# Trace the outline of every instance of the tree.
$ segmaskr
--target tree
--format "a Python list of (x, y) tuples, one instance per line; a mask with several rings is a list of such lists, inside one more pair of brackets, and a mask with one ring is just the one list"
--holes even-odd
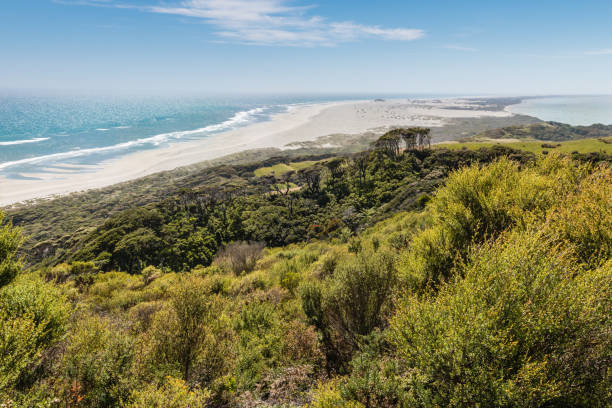
[(343, 166), (345, 162), (344, 158), (339, 157), (330, 160), (325, 163), (325, 165), (329, 171), (331, 178), (332, 182), (335, 182), (341, 179), (344, 173), (344, 169)]
[(364, 185), (366, 181), (368, 164), (369, 164), (369, 152), (362, 152), (354, 157), (353, 162), (354, 167), (359, 177), (361, 185)]
[(425, 149), (425, 145), (427, 145), (427, 149), (431, 147), (431, 143), (430, 128), (413, 128), (411, 129), (414, 134), (416, 138), (416, 146), (421, 150)]
[(299, 170), (298, 176), (302, 182), (306, 184), (308, 194), (313, 196), (319, 193), (320, 190), (321, 172), (320, 168), (315, 166)]
[(147, 228), (140, 228), (123, 237), (117, 244), (115, 250), (115, 254), (118, 265), (129, 273), (133, 273), (136, 268), (143, 264), (153, 264), (158, 254), (158, 250), (161, 244), (161, 240), (156, 236), (154, 232)]
[(416, 147), (416, 134), (413, 129), (399, 129), (402, 131), (401, 134), (402, 137), (405, 142), (407, 151), (408, 150), (414, 150)]
[(426, 147), (430, 149), (431, 143), (430, 129), (421, 127), (413, 127), (411, 128), (400, 128), (389, 131), (379, 139), (382, 148), (391, 150), (395, 149), (394, 145), (394, 141), (397, 140), (398, 150), (399, 153), (399, 140), (404, 140), (407, 150), (413, 150), (418, 149), (422, 150)]
[(382, 136), (374, 143), (374, 147), (378, 150), (383, 152), (389, 156), (390, 158), (395, 159), (399, 156), (400, 148), (399, 146), (401, 138), (397, 131), (391, 131), (386, 133)]

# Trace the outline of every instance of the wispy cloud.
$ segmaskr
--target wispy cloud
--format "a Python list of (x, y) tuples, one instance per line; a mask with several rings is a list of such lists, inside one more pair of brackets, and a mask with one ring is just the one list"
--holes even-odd
[(457, 45), (445, 45), (444, 48), (451, 50), (469, 52), (474, 52), (479, 51), (475, 48)]
[[(410, 41), (422, 38), (425, 34), (424, 30), (412, 28), (391, 28), (379, 26), (365, 25), (344, 21), (331, 21), (325, 17), (309, 14), (315, 6), (295, 6), (288, 0), (186, 0), (171, 4), (166, 3), (154, 5), (131, 5), (127, 3), (120, 4), (112, 0), (74, 0), (72, 4), (84, 4), (93, 6), (131, 8), (152, 13), (174, 15), (199, 19), (216, 28), (215, 35), (221, 40), (253, 45), (310, 47), (315, 46), (329, 46), (366, 39), (379, 39), (393, 41)], [(56, 0), (58, 2), (67, 3), (71, 0)]]
[(612, 55), (612, 48), (610, 48), (606, 49), (594, 50), (585, 52), (586, 55)]

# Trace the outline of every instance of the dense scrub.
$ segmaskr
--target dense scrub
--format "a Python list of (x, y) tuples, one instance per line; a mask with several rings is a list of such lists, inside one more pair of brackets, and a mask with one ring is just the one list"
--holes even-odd
[[(412, 151), (390, 157), (382, 151), (373, 151), (350, 157), (343, 157), (319, 161), (316, 165), (274, 176), (255, 177), (252, 169), (229, 167), (218, 169), (217, 177), (227, 177), (223, 182), (198, 188), (182, 189), (175, 195), (157, 203), (120, 212), (79, 240), (69, 242), (67, 246), (56, 248), (50, 262), (92, 261), (99, 270), (121, 270), (138, 274), (146, 265), (153, 265), (163, 270), (183, 271), (199, 266), (209, 266), (217, 251), (225, 245), (235, 241), (262, 242), (269, 246), (282, 246), (315, 238), (348, 237), (362, 228), (399, 210), (421, 208), (429, 195), (443, 180), (450, 171), (464, 165), (481, 162), (489, 162), (502, 155), (510, 155), (524, 164), (534, 159), (532, 155), (502, 148), (473, 151)], [(32, 251), (33, 260), (39, 260), (37, 251)]]
[[(612, 170), (608, 163), (582, 163), (558, 156), (537, 157), (499, 149), (476, 152), (408, 151), (396, 157), (380, 153), (322, 162), (304, 172), (270, 180), (266, 191), (232, 195), (211, 205), (199, 191), (190, 191), (159, 204), (120, 213), (90, 233), (89, 237), (63, 254), (66, 263), (43, 266), (9, 279), (0, 291), (0, 400), (13, 406), (128, 407), (405, 407), (470, 406), (525, 407), (608, 406), (612, 384), (612, 331), (609, 315), (612, 305)], [(0, 258), (8, 271), (15, 267), (18, 232), (9, 225), (0, 231)]]
[(487, 130), (477, 135), (476, 138), (490, 138), (494, 139), (507, 138), (527, 138), (545, 141), (561, 141), (591, 138), (607, 138), (612, 136), (612, 125), (595, 124), (587, 126), (574, 126), (557, 122), (543, 122), (533, 124), (503, 127), (495, 129)]

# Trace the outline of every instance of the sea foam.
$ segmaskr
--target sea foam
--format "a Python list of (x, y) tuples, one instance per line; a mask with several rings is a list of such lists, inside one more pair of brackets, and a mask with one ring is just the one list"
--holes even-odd
[[(239, 112), (229, 119), (221, 123), (193, 130), (169, 132), (118, 144), (102, 147), (83, 149), (76, 149), (69, 151), (33, 157), (0, 163), (0, 170), (15, 166), (27, 164), (33, 164), (56, 160), (69, 159), (95, 154), (127, 149), (148, 144), (158, 146), (164, 143), (174, 140), (178, 140), (190, 135), (212, 133), (228, 130), (247, 124), (253, 120), (256, 115), (264, 112), (266, 108), (257, 108)], [(40, 140), (33, 138), (31, 142), (25, 141), (20, 142), (31, 143), (48, 139), (49, 138), (40, 138)], [(16, 144), (15, 142), (3, 142)]]
[(50, 139), (47, 137), (43, 137), (45, 138), (37, 138), (21, 140), (11, 141), (0, 142), (0, 146), (18, 145), (25, 144), (36, 143)]

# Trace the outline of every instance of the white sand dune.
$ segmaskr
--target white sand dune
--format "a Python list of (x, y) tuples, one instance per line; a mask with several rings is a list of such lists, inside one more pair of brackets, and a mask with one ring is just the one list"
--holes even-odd
[[(86, 172), (76, 172), (65, 164), (54, 166), (55, 172), (22, 175), (27, 179), (12, 179), (0, 178), (0, 206), (8, 205), (28, 200), (107, 186), (158, 172), (192, 164), (255, 148), (277, 147), (281, 148), (289, 143), (314, 140), (320, 137), (335, 134), (359, 134), (370, 131), (382, 132), (390, 127), (405, 126), (420, 126), (435, 127), (443, 125), (446, 118), (494, 117), (511, 116), (511, 112), (476, 110), (465, 100), (443, 100), (423, 101), (393, 100), (382, 102), (367, 101), (327, 103), (293, 107), (286, 113), (278, 114), (269, 121), (255, 124), (235, 130), (215, 135), (199, 141), (178, 143), (163, 148), (135, 153), (105, 162)], [(65, 167), (67, 171), (62, 172), (60, 167)]]

